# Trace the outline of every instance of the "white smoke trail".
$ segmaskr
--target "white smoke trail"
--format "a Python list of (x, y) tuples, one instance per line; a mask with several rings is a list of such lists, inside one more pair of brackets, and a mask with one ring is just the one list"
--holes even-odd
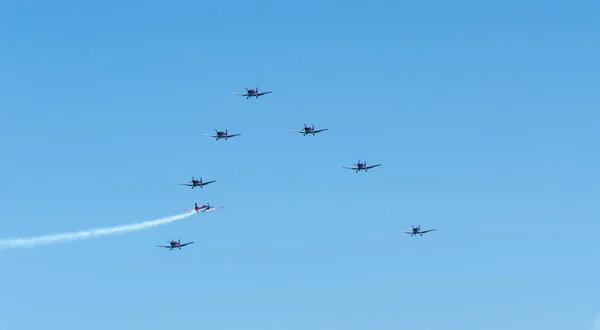
[(112, 235), (133, 232), (142, 231), (150, 228), (167, 224), (186, 218), (196, 213), (194, 212), (143, 222), (139, 223), (103, 228), (92, 229), (76, 232), (59, 233), (34, 237), (6, 239), (0, 240), (0, 249), (15, 248), (28, 248), (37, 246), (76, 240), (82, 240), (95, 237)]

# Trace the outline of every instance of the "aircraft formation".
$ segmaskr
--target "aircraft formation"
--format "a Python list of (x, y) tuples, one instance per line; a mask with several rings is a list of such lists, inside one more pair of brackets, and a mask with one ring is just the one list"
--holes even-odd
[[(328, 128), (315, 129), (314, 125), (307, 125), (305, 123), (303, 129), (299, 130), (290, 130), (290, 132), (298, 133), (304, 136), (312, 134), (314, 136), (318, 133), (328, 131)], [(370, 169), (381, 166), (383, 164), (367, 165), (366, 161), (359, 160), (357, 163), (352, 166), (344, 166), (342, 168), (354, 170), (355, 172), (364, 171), (366, 172)], [(195, 202), (193, 210), (187, 208), (183, 209), (187, 212), (209, 212), (221, 209), (224, 206), (214, 207), (208, 203), (200, 206)], [(252, 97), (258, 98), (261, 96), (272, 93), (273, 91), (259, 92), (258, 86), (256, 89), (250, 89), (246, 88), (246, 93), (238, 93), (234, 92), (233, 95), (245, 96), (247, 100)], [(216, 180), (204, 181), (201, 176), (199, 180), (192, 176), (192, 180), (188, 183), (180, 183), (179, 185), (191, 187), (191, 189), (198, 187), (202, 188), (206, 185), (216, 182)], [(239, 133), (229, 134), (227, 128), (223, 131), (216, 129), (214, 134), (201, 134), (204, 136), (208, 136), (214, 138), (217, 140), (230, 138), (242, 135)], [(179, 239), (174, 239), (169, 242), (169, 245), (158, 245), (157, 247), (169, 248), (171, 250), (183, 247), (193, 243), (191, 242), (181, 244)], [(419, 224), (417, 227), (413, 226), (411, 231), (404, 231), (398, 230), (398, 232), (408, 233), (412, 236), (421, 235), (436, 230), (437, 229), (432, 229), (421, 231)]]

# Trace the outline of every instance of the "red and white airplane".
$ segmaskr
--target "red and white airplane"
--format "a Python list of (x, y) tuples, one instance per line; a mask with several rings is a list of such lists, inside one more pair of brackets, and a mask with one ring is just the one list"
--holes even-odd
[(249, 97), (254, 97), (258, 98), (260, 96), (267, 94), (272, 93), (272, 91), (270, 91), (259, 93), (258, 86), (255, 90), (246, 88), (247, 92), (245, 93), (235, 93), (234, 91), (233, 95), (237, 95), (246, 96), (247, 99), (251, 98)]
[(170, 248), (168, 249), (171, 250), (175, 248), (177, 248), (182, 249), (180, 248), (193, 243), (195, 242), (190, 242), (182, 244), (181, 245), (179, 238), (177, 241), (173, 240), (170, 241), (168, 246), (166, 245), (160, 245), (156, 247)]
[(212, 207), (208, 202), (206, 205), (198, 206), (197, 202), (196, 204), (195, 202), (195, 206), (194, 210), (192, 210), (185, 208), (184, 210), (187, 212), (208, 212), (215, 211), (219, 209), (223, 208), (223, 206), (216, 207)]
[(379, 164), (368, 166), (367, 165), (366, 161), (364, 162), (362, 162), (359, 160), (356, 165), (356, 167), (348, 167), (344, 166), (343, 168), (355, 170), (357, 172), (364, 170), (365, 172), (372, 168), (377, 167), (382, 165), (380, 164)]
[(203, 182), (201, 176), (200, 180), (196, 179), (193, 176), (192, 179), (189, 184), (180, 184), (178, 185), (190, 186), (192, 190), (193, 188), (200, 186), (198, 187), (203, 188), (203, 186), (211, 183), (216, 182), (215, 180), (206, 182)]
[(397, 230), (398, 232), (402, 232), (408, 234), (409, 234), (412, 236), (417, 235), (421, 235), (421, 236), (425, 233), (432, 232), (430, 231), (434, 231), (437, 229), (432, 229), (421, 231), (420, 226), (420, 225), (416, 226), (412, 226), (412, 230), (410, 231), (405, 231)]
[(210, 136), (216, 138), (216, 140), (223, 139), (227, 140), (229, 138), (241, 135), (242, 134), (234, 134), (230, 135), (229, 136), (227, 128), (225, 131), (219, 131), (216, 129), (215, 128), (216, 135), (208, 134), (201, 134), (204, 136)]
[(313, 136), (317, 133), (328, 130), (328, 128), (316, 130), (315, 129), (313, 124), (312, 127), (305, 124), (304, 123), (304, 128), (301, 130), (290, 130), (290, 132), (294, 132), (303, 134), (303, 136), (306, 136), (308, 134), (312, 134)]

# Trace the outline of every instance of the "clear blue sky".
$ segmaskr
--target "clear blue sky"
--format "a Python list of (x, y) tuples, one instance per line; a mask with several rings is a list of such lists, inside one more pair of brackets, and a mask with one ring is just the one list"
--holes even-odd
[[(414, 1), (398, 3), (375, 1), (230, 1), (226, 2), (104, 1), (86, 5), (79, 1), (23, 1), (6, 1), (0, 5), (0, 238), (29, 236), (131, 223), (179, 214), (195, 202), (225, 206), (222, 210), (143, 232), (27, 249), (0, 251), (0, 328), (27, 330), (121, 329), (318, 330), (406, 329), (449, 330), (590, 330), (600, 309), (599, 284), (600, 104), (600, 2), (591, 0), (578, 2), (516, 1)], [(419, 238), (395, 232), (412, 224), (439, 230)], [(384, 165), (367, 173), (341, 169), (361, 159)], [(289, 133), (306, 123), (331, 129), (314, 137)], [(201, 136), (216, 128), (244, 134), (225, 142)], [(197, 242), (179, 251), (154, 248), (173, 238)], [(273, 94), (250, 100), (231, 94), (256, 86)], [(202, 189), (181, 187), (192, 175), (218, 181)]]

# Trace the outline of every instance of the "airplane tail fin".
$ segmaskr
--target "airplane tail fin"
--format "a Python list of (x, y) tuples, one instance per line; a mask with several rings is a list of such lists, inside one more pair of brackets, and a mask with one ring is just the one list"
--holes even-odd
[(199, 208), (198, 207), (196, 202), (195, 205), (195, 209)]

